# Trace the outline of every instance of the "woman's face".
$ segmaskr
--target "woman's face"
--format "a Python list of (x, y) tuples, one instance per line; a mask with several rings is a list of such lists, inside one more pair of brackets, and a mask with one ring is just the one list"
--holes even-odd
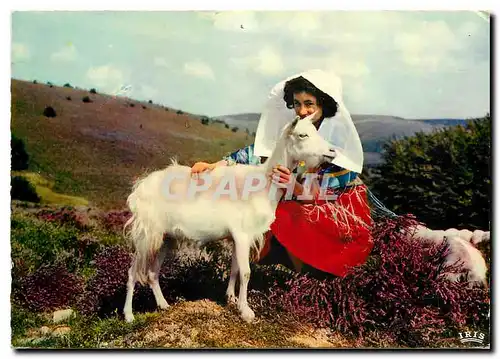
[(323, 114), (321, 106), (317, 104), (317, 100), (315, 96), (312, 95), (305, 92), (301, 92), (299, 93), (294, 93), (294, 109), (296, 114), (302, 119), (316, 112), (317, 112), (313, 119), (313, 123), (321, 119)]

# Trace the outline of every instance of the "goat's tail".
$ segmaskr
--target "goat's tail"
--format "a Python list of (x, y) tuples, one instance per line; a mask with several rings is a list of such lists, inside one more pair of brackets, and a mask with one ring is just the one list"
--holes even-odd
[(135, 278), (139, 283), (144, 284), (148, 283), (148, 269), (162, 246), (163, 242), (163, 233), (155, 221), (154, 210), (151, 205), (152, 201), (141, 200), (144, 179), (136, 181), (132, 192), (127, 199), (127, 203), (132, 213), (131, 217), (125, 224), (123, 230), (124, 236), (135, 251), (134, 259), (131, 270), (132, 270)]

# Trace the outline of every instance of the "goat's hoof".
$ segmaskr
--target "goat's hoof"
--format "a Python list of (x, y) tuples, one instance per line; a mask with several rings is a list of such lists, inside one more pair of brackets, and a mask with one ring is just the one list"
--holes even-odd
[(135, 319), (133, 314), (131, 313), (125, 313), (125, 321), (129, 323), (133, 322), (134, 320)]
[(170, 306), (166, 300), (165, 300), (158, 302), (158, 307), (162, 310), (167, 310)]
[(243, 307), (245, 308), (240, 308), (240, 313), (241, 317), (245, 322), (250, 323), (255, 319), (255, 315), (253, 311), (248, 307)]
[(228, 304), (237, 304), (237, 297), (233, 294), (226, 294), (226, 299)]

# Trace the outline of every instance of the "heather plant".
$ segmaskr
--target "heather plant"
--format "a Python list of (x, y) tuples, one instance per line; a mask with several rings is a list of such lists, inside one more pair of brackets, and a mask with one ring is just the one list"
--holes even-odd
[(131, 212), (128, 210), (111, 210), (103, 213), (101, 217), (101, 221), (105, 229), (109, 231), (122, 234), (124, 225), (131, 215)]
[(85, 231), (89, 229), (89, 219), (85, 215), (71, 207), (62, 207), (54, 209), (42, 209), (37, 212), (37, 217), (42, 220), (53, 223), (72, 226), (76, 228), (81, 231)]
[(288, 281), (284, 287), (275, 286), (270, 289), (269, 301), (276, 309), (291, 313), (301, 320), (320, 326), (329, 326), (336, 330), (362, 338), (374, 331), (383, 332), (388, 337), (403, 345), (413, 347), (430, 345), (434, 335), (455, 335), (462, 326), (468, 325), (488, 331), (489, 296), (487, 290), (480, 288), (471, 288), (464, 282), (453, 283), (445, 280), (444, 275), (449, 272), (458, 271), (457, 267), (442, 267), (447, 248), (447, 244), (426, 246), (403, 235), (399, 229), (416, 222), (411, 216), (399, 219), (382, 221), (373, 231), (375, 244), (372, 256), (366, 264), (356, 268), (343, 278), (325, 279), (321, 280), (305, 275), (298, 276)]
[(111, 313), (123, 303), (128, 271), (131, 261), (131, 256), (128, 250), (120, 246), (110, 246), (97, 253), (93, 260), (95, 271), (94, 277), (90, 278), (84, 291), (78, 299), (77, 304), (78, 309), (84, 314), (101, 313)]
[(55, 263), (56, 262), (63, 264), (72, 272), (77, 271), (89, 266), (94, 253), (98, 251), (100, 244), (97, 240), (93, 239), (89, 236), (82, 236), (79, 230), (73, 226), (67, 224), (62, 225), (45, 221), (30, 217), (16, 215), (11, 220), (11, 242), (13, 266), (12, 271), (17, 277), (30, 274), (41, 266)]
[(13, 291), (14, 298), (21, 303), (23, 303), (25, 308), (38, 312), (42, 312), (60, 309), (73, 305), (76, 298), (83, 290), (83, 280), (74, 273), (70, 273), (66, 267), (60, 263), (54, 264), (44, 265), (39, 268), (33, 273), (21, 278), (19, 282), (19, 290)]

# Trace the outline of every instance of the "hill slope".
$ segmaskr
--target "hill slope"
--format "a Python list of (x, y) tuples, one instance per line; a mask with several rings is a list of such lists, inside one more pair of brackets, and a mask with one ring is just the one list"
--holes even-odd
[[(84, 197), (93, 204), (106, 209), (124, 206), (134, 178), (148, 172), (165, 167), (172, 157), (176, 157), (180, 163), (190, 165), (199, 160), (214, 161), (231, 151), (251, 143), (252, 139), (242, 131), (233, 132), (222, 124), (203, 125), (198, 117), (155, 105), (124, 98), (90, 93), (85, 90), (36, 84), (12, 79), (11, 88), (11, 131), (24, 140), (30, 159), (30, 171), (35, 171), (54, 183), (54, 191)], [(51, 106), (56, 110), (57, 117), (44, 117), (43, 112), (46, 106)], [(88, 95), (92, 102), (86, 104), (81, 100)]]

